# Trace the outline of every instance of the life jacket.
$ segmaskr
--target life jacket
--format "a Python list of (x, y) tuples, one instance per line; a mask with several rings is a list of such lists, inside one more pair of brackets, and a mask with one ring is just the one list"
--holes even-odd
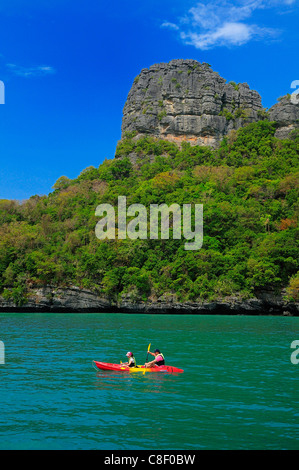
[(134, 356), (131, 356), (129, 360), (129, 362), (128, 366), (131, 367), (137, 367), (136, 365), (136, 361)]
[(158, 356), (161, 356), (163, 359), (156, 362), (154, 363), (158, 366), (166, 365), (165, 364), (165, 359), (163, 354), (161, 353), (159, 353)]

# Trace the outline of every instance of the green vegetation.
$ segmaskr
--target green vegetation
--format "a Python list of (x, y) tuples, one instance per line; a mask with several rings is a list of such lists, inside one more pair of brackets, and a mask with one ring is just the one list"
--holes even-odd
[[(233, 112), (230, 112), (227, 108), (223, 108), (219, 113), (219, 116), (224, 116), (228, 121), (230, 120), (234, 120), (240, 118), (244, 119), (245, 120), (249, 118), (250, 116), (250, 109), (246, 109), (242, 107), (237, 108), (235, 107), (235, 103), (233, 100), (232, 103)], [(262, 118), (267, 116), (264, 114), (260, 116)]]
[[(181, 150), (176, 144), (147, 137), (135, 140), (135, 133), (128, 133), (117, 147), (116, 154), (119, 158), (104, 161), (98, 168), (88, 167), (75, 179), (71, 180), (63, 175), (54, 185), (54, 190), (47, 196), (34, 196), (22, 203), (0, 199), (0, 290), (6, 299), (13, 298), (20, 306), (24, 303), (30, 287), (48, 284), (63, 286), (74, 285), (90, 289), (114, 299), (125, 293), (131, 293), (134, 299), (155, 298), (167, 293), (175, 293), (180, 300), (214, 299), (237, 294), (244, 298), (252, 297), (256, 290), (286, 288), (286, 296), (291, 300), (298, 300), (298, 175), (298, 133), (287, 140), (279, 140), (274, 137), (275, 123), (260, 121), (233, 132), (223, 140), (218, 150), (182, 143)], [(96, 205), (106, 202), (116, 207), (119, 194), (127, 197), (127, 204), (140, 203), (147, 207), (151, 204), (202, 203), (204, 208), (204, 246), (198, 251), (184, 251), (184, 240), (98, 240), (95, 236), (95, 226), (99, 219), (95, 215)], [(133, 166), (128, 156), (132, 151), (140, 157)]]
[(287, 94), (282, 96), (277, 99), (277, 101), (280, 101), (284, 99), (290, 100), (291, 99), (291, 95), (292, 94), (288, 93)]
[(268, 119), (269, 121), (269, 112), (265, 109), (261, 110), (258, 110), (257, 113), (258, 117), (262, 120), (263, 119)]
[(235, 81), (230, 81), (229, 84), (234, 87), (234, 88), (237, 92), (239, 89), (239, 85), (234, 82)]
[(240, 107), (236, 109), (234, 113), (234, 116), (235, 120), (237, 118), (248, 119), (246, 118), (250, 117), (250, 109), (245, 109), (241, 107)]
[(166, 111), (164, 108), (157, 116), (159, 121), (161, 121), (163, 118), (164, 117), (168, 116), (167, 115)]
[(219, 116), (223, 116), (228, 120), (234, 120), (235, 117), (234, 116), (227, 108), (223, 108), (219, 113)]

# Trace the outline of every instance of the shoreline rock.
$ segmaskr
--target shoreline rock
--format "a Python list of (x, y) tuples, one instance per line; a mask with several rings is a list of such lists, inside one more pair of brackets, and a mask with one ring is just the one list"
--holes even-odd
[(27, 301), (18, 306), (11, 298), (7, 300), (0, 296), (0, 312), (21, 312), (68, 313), (95, 313), (172, 314), (249, 315), (266, 315), (299, 316), (299, 303), (293, 302), (286, 302), (281, 295), (272, 295), (268, 292), (261, 293), (256, 297), (244, 300), (234, 297), (219, 300), (196, 302), (178, 302), (172, 297), (164, 296), (154, 301), (133, 301), (127, 296), (116, 302), (102, 297), (89, 290), (76, 287), (58, 288), (50, 286), (46, 286), (39, 288), (32, 288), (27, 295)]

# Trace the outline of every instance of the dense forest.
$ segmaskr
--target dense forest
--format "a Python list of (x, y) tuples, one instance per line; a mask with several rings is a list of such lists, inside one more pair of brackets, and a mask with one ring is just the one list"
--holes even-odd
[[(260, 290), (282, 291), (289, 301), (298, 300), (299, 277), (298, 270), (298, 181), (299, 169), (298, 160), (299, 134), (294, 131), (286, 141), (274, 138), (275, 122), (260, 121), (230, 133), (217, 149), (183, 143), (180, 149), (175, 143), (146, 137), (136, 140), (133, 133), (127, 135), (118, 143), (115, 159), (106, 160), (97, 168), (93, 167), (85, 168), (78, 177), (72, 180), (64, 176), (58, 179), (49, 195), (33, 196), (24, 202), (0, 200), (0, 293), (6, 299), (12, 299), (19, 305), (24, 304), (31, 287), (45, 285), (82, 287), (96, 292), (105, 297), (115, 299), (124, 294), (130, 294), (132, 299), (145, 300), (167, 294), (175, 294), (179, 301), (207, 299), (212, 300), (234, 295), (247, 300)], [(127, 204), (140, 203), (147, 207), (151, 204), (203, 204), (204, 230), (203, 247), (195, 251), (185, 251), (184, 240), (130, 240), (99, 240), (95, 235), (95, 227), (99, 219), (94, 212), (100, 203), (110, 203), (117, 208), (118, 195), (127, 196)]]

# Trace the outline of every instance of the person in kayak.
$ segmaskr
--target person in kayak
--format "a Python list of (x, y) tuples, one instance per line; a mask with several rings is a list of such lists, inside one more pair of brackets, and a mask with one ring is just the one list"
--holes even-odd
[(155, 349), (154, 353), (153, 353), (150, 351), (147, 352), (156, 358), (153, 361), (146, 363), (145, 364), (146, 367), (150, 367), (159, 366), (165, 365), (165, 360), (164, 356), (160, 351), (159, 349)]
[(137, 367), (136, 361), (133, 353), (129, 351), (129, 353), (128, 351), (126, 355), (128, 358), (128, 362), (122, 364), (124, 365), (128, 365), (130, 367)]

